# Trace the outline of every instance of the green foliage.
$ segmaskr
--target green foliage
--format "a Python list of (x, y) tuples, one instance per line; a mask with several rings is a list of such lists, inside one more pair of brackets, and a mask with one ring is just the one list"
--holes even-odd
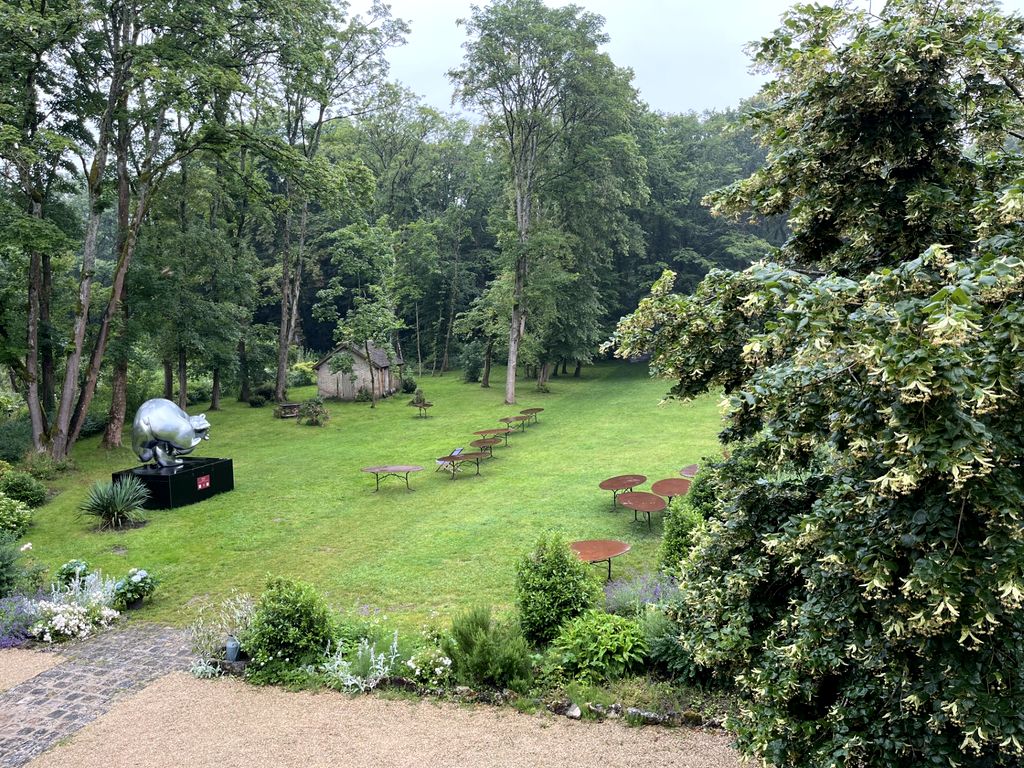
[(21, 537), (32, 523), (32, 512), (28, 505), (23, 502), (7, 496), (0, 491), (0, 534), (6, 533), (15, 538)]
[(113, 599), (115, 607), (124, 608), (137, 600), (141, 600), (152, 595), (160, 581), (144, 569), (131, 568), (126, 575), (115, 583)]
[(0, 459), (10, 463), (18, 462), (25, 456), (32, 446), (32, 438), (31, 425), (28, 419), (19, 418), (4, 421), (0, 421)]
[(528, 689), (532, 676), (532, 665), (529, 646), (515, 622), (494, 620), (490, 607), (480, 606), (461, 613), (453, 618), (450, 636), (443, 641), (442, 649), (452, 663), (452, 670), (457, 679), (466, 684), (479, 687), (484, 686), (502, 689), (509, 688), (521, 692)]
[(252, 662), (247, 669), (247, 677), (255, 683), (266, 684), (294, 681), (294, 671), (308, 664), (317, 664), (322, 661), (334, 637), (334, 622), (324, 598), (311, 586), (298, 581), (277, 577), (270, 579), (255, 608), (245, 648)]
[(314, 361), (301, 361), (292, 365), (289, 371), (287, 382), (289, 387), (299, 387), (312, 385), (317, 383), (317, 380)]
[(696, 668), (691, 655), (681, 641), (680, 637), (683, 630), (680, 623), (672, 618), (671, 611), (663, 607), (651, 606), (640, 615), (640, 623), (648, 651), (648, 659), (651, 668), (663, 677), (671, 680), (686, 681), (692, 679), (696, 673)]
[(403, 376), (401, 384), (401, 390), (403, 394), (413, 394), (418, 390), (416, 380), (413, 376), (406, 374), (408, 375)]
[(358, 402), (372, 402), (373, 397), (369, 389), (365, 387), (360, 387), (357, 391), (353, 401)]
[(69, 587), (76, 580), (81, 580), (91, 573), (92, 571), (87, 561), (79, 559), (73, 559), (62, 564), (58, 569), (54, 578), (54, 583), (63, 587)]
[(690, 495), (674, 497), (664, 516), (662, 539), (659, 552), (659, 563), (663, 571), (670, 574), (677, 573), (681, 562), (689, 552), (693, 545), (695, 536), (704, 520), (702, 506), (706, 509), (706, 503), (702, 503), (705, 495), (697, 487), (709, 484), (699, 475), (691, 488)]
[(268, 401), (264, 396), (257, 394), (250, 397), (248, 403), (251, 408), (261, 408), (265, 406)]
[(538, 644), (548, 642), (556, 636), (562, 624), (598, 604), (602, 595), (600, 584), (592, 569), (578, 558), (559, 534), (549, 532), (539, 538), (533, 551), (519, 560), (516, 569), (516, 592), (520, 623), (527, 639)]
[(318, 396), (305, 401), (300, 405), (297, 423), (313, 426), (322, 426), (328, 422), (330, 418), (330, 414), (325, 405), (322, 397)]
[[(84, 438), (103, 433), (107, 426), (108, 418), (106, 412), (94, 411), (90, 411), (86, 416), (82, 423), (80, 430), (80, 437)], [(133, 413), (130, 409), (126, 408), (126, 412)]]
[(88, 494), (79, 507), (79, 513), (97, 518), (97, 527), (101, 530), (116, 530), (135, 525), (144, 520), (143, 506), (149, 497), (149, 492), (142, 482), (132, 475), (113, 482), (100, 480), (92, 485)]
[(5, 460), (0, 459), (0, 477), (13, 469), (13, 465)]
[(46, 502), (47, 489), (40, 481), (27, 472), (11, 471), (0, 477), (0, 493), (11, 499), (23, 502), (31, 508), (42, 506)]
[(11, 542), (0, 536), (0, 598), (4, 598), (14, 594), (17, 590), (21, 583), (22, 574), (19, 562), (20, 554), (17, 547)]
[(592, 609), (570, 620), (563, 625), (553, 645), (553, 653), (561, 668), (573, 678), (586, 682), (594, 682), (619, 678), (638, 668), (645, 660), (648, 648), (644, 633), (637, 620)]
[(253, 394), (254, 397), (259, 397), (263, 399), (263, 403), (274, 400), (275, 394), (274, 386), (270, 384), (261, 384), (254, 389)]
[(459, 353), (457, 360), (457, 366), (461, 369), (463, 380), (467, 383), (476, 383), (480, 381), (482, 371), (484, 363), (484, 349), (482, 344), (478, 340), (474, 340), (463, 345)]
[(74, 466), (73, 461), (69, 458), (55, 460), (49, 454), (30, 452), (25, 457), (20, 464), (20, 468), (39, 480), (54, 480), (62, 473), (72, 470)]

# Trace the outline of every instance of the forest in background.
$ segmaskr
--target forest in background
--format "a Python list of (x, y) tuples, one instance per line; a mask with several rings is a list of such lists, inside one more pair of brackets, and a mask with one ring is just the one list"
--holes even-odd
[(258, 386), (270, 386), (279, 401), (309, 359), (342, 343), (379, 345), (404, 358), (411, 373), (437, 375), (460, 364), (483, 369), (486, 386), (491, 363), (514, 363), (505, 394), (514, 402), (515, 369), (544, 385), (548, 377), (590, 362), (618, 319), (631, 311), (663, 268), (678, 272), (683, 287), (694, 286), (711, 267), (741, 268), (785, 239), (782, 216), (739, 224), (713, 219), (700, 201), (707, 192), (749, 175), (764, 159), (737, 111), (667, 115), (648, 110), (631, 84), (631, 74), (603, 54), (603, 20), (574, 6), (551, 10), (536, 0), (502, 0), (472, 11), (462, 69), (449, 73), (462, 115), (440, 113), (388, 78), (387, 54), (409, 30), (381, 3), (361, 17), (330, 0), (252, 4), (64, 0), (44, 3), (2, 0), (0, 12), (0, 353), (6, 409), (27, 411), (30, 418), (12, 431), (30, 432), (34, 448), (61, 459), (81, 434), (106, 424), (105, 444), (118, 446), (126, 414), (159, 391), (183, 405), (208, 399), (213, 410), (225, 395), (247, 400)]

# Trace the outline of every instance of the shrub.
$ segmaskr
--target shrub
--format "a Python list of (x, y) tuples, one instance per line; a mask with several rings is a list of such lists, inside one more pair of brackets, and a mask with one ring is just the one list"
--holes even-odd
[(53, 480), (60, 474), (75, 468), (72, 460), (68, 458), (55, 460), (47, 454), (30, 452), (25, 457), (21, 463), (20, 468), (39, 480)]
[(304, 423), (311, 426), (321, 426), (327, 423), (330, 418), (330, 414), (325, 405), (322, 397), (318, 396), (305, 401), (300, 405), (297, 423)]
[(549, 641), (557, 635), (560, 626), (566, 621), (597, 605), (601, 595), (601, 587), (593, 571), (575, 555), (561, 536), (549, 533), (541, 536), (533, 552), (523, 557), (516, 565), (516, 592), (521, 626), (527, 639), (537, 644)]
[(474, 686), (488, 686), (500, 689), (510, 688), (522, 692), (528, 689), (532, 676), (532, 668), (529, 647), (518, 626), (513, 622), (501, 622), (493, 620), (490, 607), (476, 607), (454, 617), (450, 637), (443, 639), (442, 650), (450, 659), (453, 673), (463, 683)]
[(463, 346), (457, 358), (457, 365), (462, 370), (463, 380), (467, 383), (480, 382), (484, 361), (484, 349), (482, 344), (478, 341), (471, 341)]
[(21, 645), (31, 637), (31, 628), (38, 619), (38, 611), (33, 601), (21, 596), (0, 597), (0, 649), (15, 647)]
[(21, 569), (19, 565), (19, 550), (11, 541), (0, 540), (0, 598), (7, 597), (15, 593), (21, 581)]
[(108, 421), (108, 417), (106, 413), (89, 412), (83, 421), (80, 431), (80, 437), (89, 437), (103, 432), (106, 428)]
[(652, 606), (642, 614), (640, 621), (648, 651), (649, 664), (664, 677), (674, 680), (688, 680), (692, 678), (696, 670), (691, 654), (685, 649), (680, 639), (682, 629), (679, 624), (668, 615), (664, 609)]
[(648, 605), (660, 605), (679, 594), (675, 580), (661, 574), (652, 574), (648, 573), (631, 579), (617, 580), (607, 583), (604, 588), (605, 594), (605, 608), (610, 613), (627, 616), (638, 616), (644, 612)]
[(314, 369), (315, 361), (303, 361), (293, 364), (289, 370), (287, 377), (287, 383), (289, 387), (297, 387), (313, 385), (317, 383), (316, 371)]
[(396, 630), (387, 649), (377, 650), (377, 642), (364, 637), (359, 640), (355, 650), (348, 650), (340, 644), (321, 666), (320, 671), (329, 685), (344, 690), (366, 692), (376, 687), (391, 675), (399, 655), (398, 642), (398, 635)]
[(142, 507), (149, 497), (149, 491), (136, 477), (128, 476), (116, 482), (100, 481), (93, 484), (86, 498), (79, 507), (81, 514), (93, 516), (98, 519), (97, 525), (100, 530), (122, 528), (139, 523), (144, 519)]
[(364, 387), (360, 387), (356, 393), (354, 400), (356, 402), (372, 402), (372, 394), (368, 388)]
[(444, 686), (450, 679), (452, 672), (452, 660), (440, 647), (430, 646), (421, 649), (414, 653), (405, 663), (411, 678), (421, 684), (433, 688)]
[(15, 539), (19, 537), (27, 530), (31, 523), (32, 513), (27, 504), (0, 493), (0, 534), (5, 532)]
[(224, 658), (225, 642), (228, 637), (234, 637), (240, 644), (242, 651), (248, 653), (247, 647), (250, 628), (255, 607), (255, 603), (251, 596), (245, 593), (232, 592), (227, 598), (218, 605), (207, 603), (201, 606), (197, 616), (188, 629), (190, 643), (193, 655), (197, 660), (191, 671), (197, 677), (219, 676), (220, 670), (214, 664), (215, 660)]
[(93, 605), (83, 605), (72, 603), (57, 603), (43, 600), (34, 604), (38, 613), (37, 620), (29, 630), (31, 635), (40, 641), (48, 643), (89, 636), (95, 628), (105, 628), (120, 615), (116, 610), (105, 606)]
[(593, 682), (614, 680), (640, 667), (645, 659), (648, 650), (643, 631), (636, 620), (610, 614), (597, 610), (591, 610), (565, 623), (554, 644), (554, 652), (562, 668), (575, 679), (586, 682)]
[(207, 379), (188, 382), (186, 390), (186, 402), (189, 407), (197, 404), (210, 402), (212, 397), (212, 380)]
[(114, 605), (123, 608), (136, 601), (151, 596), (159, 583), (156, 578), (143, 569), (131, 568), (125, 577), (116, 582), (114, 590)]
[(40, 507), (46, 501), (47, 491), (45, 486), (28, 472), (10, 471), (0, 477), (0, 494), (24, 503), (32, 508)]
[[(276, 396), (275, 385), (267, 383), (265, 383), (256, 387), (253, 392), (254, 395), (264, 398), (264, 402), (274, 401)], [(284, 394), (285, 398), (287, 398), (287, 389)]]
[(69, 587), (73, 581), (83, 579), (92, 572), (88, 562), (80, 559), (73, 559), (63, 564), (58, 570), (54, 579), (54, 584), (65, 587)]
[(0, 460), (13, 463), (20, 461), (32, 447), (32, 435), (31, 424), (27, 418), (20, 418), (0, 422)]
[(267, 402), (267, 398), (260, 395), (254, 395), (249, 398), (248, 403), (250, 407), (255, 408), (261, 408), (265, 406)]
[(410, 375), (406, 375), (402, 377), (401, 388), (402, 394), (411, 394), (415, 392), (417, 388), (417, 383), (414, 377)]
[(322, 661), (333, 639), (334, 625), (330, 612), (322, 596), (310, 585), (284, 578), (273, 578), (269, 582), (254, 611), (246, 648), (252, 662), (246, 671), (251, 680), (258, 683), (277, 683), (294, 679), (294, 671), (305, 665), (317, 665)]
[(0, 477), (13, 469), (13, 465), (7, 461), (0, 459)]
[(710, 472), (698, 476), (694, 481), (688, 496), (674, 497), (664, 516), (662, 541), (659, 550), (659, 565), (665, 573), (676, 574), (682, 561), (689, 553), (694, 543), (694, 537), (705, 519), (701, 509), (707, 509), (710, 515), (714, 502), (714, 494), (709, 492), (713, 483), (707, 479), (712, 474)]

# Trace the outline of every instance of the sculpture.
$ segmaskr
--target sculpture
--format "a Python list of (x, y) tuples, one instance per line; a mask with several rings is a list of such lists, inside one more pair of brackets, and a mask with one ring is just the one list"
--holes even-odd
[(132, 442), (133, 450), (143, 462), (155, 461), (160, 467), (176, 467), (184, 463), (178, 456), (189, 454), (204, 439), (208, 440), (210, 425), (204, 414), (190, 416), (173, 402), (162, 398), (155, 398), (144, 402), (137, 411), (132, 425)]

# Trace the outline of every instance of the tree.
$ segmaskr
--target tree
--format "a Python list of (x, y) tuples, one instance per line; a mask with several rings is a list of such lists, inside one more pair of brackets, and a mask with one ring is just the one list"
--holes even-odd
[(1017, 468), (1021, 458), (1020, 358), (1014, 341), (1024, 312), (1019, 214), (1024, 208), (1024, 162), (1014, 135), (1024, 116), (1021, 82), (1024, 18), (999, 14), (988, 3), (893, 0), (878, 17), (846, 7), (801, 6), (787, 14), (782, 28), (759, 45), (759, 62), (775, 70), (765, 109), (755, 118), (769, 149), (766, 167), (714, 198), (720, 210), (780, 213), (792, 206), (792, 235), (779, 254), (788, 264), (759, 264), (740, 274), (712, 272), (693, 298), (673, 296), (669, 274), (619, 331), (619, 354), (652, 353), (654, 369), (678, 378), (681, 395), (724, 384), (729, 394), (730, 459), (705, 468), (702, 480), (715, 489), (716, 509), (683, 568), (684, 644), (700, 665), (735, 677), (745, 701), (735, 724), (742, 749), (778, 766), (1018, 765), (1024, 750), (1019, 734), (1024, 726), (1024, 548), (1019, 535), (1024, 486)]
[(539, 0), (499, 0), (484, 8), (474, 6), (470, 18), (460, 21), (470, 35), (462, 67), (449, 73), (462, 104), (482, 109), (503, 146), (509, 170), (516, 238), (508, 238), (502, 247), (510, 257), (513, 282), (505, 400), (510, 404), (515, 402), (516, 371), (520, 347), (526, 329), (527, 307), (525, 300), (530, 263), (530, 239), (538, 223), (538, 193), (556, 172), (553, 157), (562, 138), (598, 115), (605, 104), (600, 97), (607, 88), (628, 80), (629, 74), (615, 68), (608, 57), (597, 50), (608, 39), (601, 30), (604, 20), (573, 5), (550, 10)]

